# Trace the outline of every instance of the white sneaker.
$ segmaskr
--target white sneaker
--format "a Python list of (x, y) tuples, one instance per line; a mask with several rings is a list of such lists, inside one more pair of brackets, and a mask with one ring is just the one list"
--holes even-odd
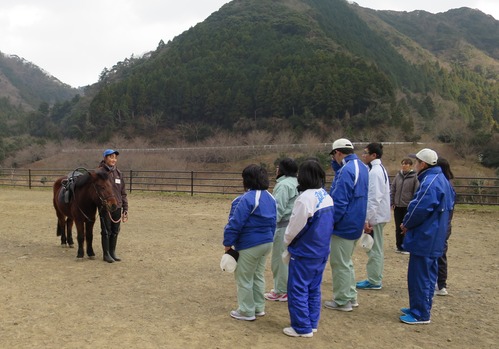
[(354, 308), (359, 307), (359, 304), (357, 300), (351, 300), (350, 302), (352, 307)]
[(299, 334), (291, 327), (287, 327), (283, 329), (283, 333), (291, 337), (303, 337), (308, 338), (313, 337), (313, 332), (308, 333), (304, 334)]
[(440, 296), (447, 296), (448, 294), (448, 292), (445, 287), (444, 287), (440, 289), (436, 288), (434, 294)]
[(344, 305), (340, 305), (338, 304), (333, 300), (331, 301), (326, 301), (324, 302), (324, 306), (329, 309), (337, 310), (341, 311), (348, 312), (352, 311), (352, 305), (350, 301)]
[(255, 315), (257, 317), (261, 317), (266, 315), (267, 314), (263, 311), (261, 312), (256, 312)]
[(254, 316), (245, 316), (241, 314), (236, 310), (234, 310), (230, 312), (230, 316), (238, 320), (251, 321), (255, 320), (257, 318)]

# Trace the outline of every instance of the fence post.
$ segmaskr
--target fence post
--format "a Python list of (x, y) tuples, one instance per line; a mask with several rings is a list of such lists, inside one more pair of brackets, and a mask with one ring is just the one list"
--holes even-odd
[(133, 170), (130, 170), (130, 174), (129, 187), (129, 191), (131, 194), (132, 190), (132, 176)]
[(191, 196), (193, 196), (194, 190), (194, 171), (191, 171)]
[(28, 178), (28, 185), (29, 189), (32, 189), (31, 178), (31, 169), (29, 169), (28, 172), (29, 173)]

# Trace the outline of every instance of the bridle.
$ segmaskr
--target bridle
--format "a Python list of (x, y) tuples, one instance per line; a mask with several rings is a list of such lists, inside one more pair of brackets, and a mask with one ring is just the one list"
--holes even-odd
[(107, 208), (106, 200), (107, 202), (107, 199), (114, 197), (114, 195), (110, 195), (110, 196), (104, 198), (99, 191), (97, 187), (93, 181), (92, 184), (92, 185), (94, 189), (95, 190), (98, 197), (101, 202), (100, 208), (101, 207), (106, 206)]
[(92, 184), (101, 202), (101, 207), (106, 207), (106, 210), (108, 214), (109, 218), (113, 223), (117, 223), (121, 222), (121, 214), (120, 217), (118, 220), (114, 220), (109, 209), (107, 209), (108, 207), (106, 203), (107, 199), (114, 197), (114, 195), (109, 196), (105, 198), (104, 199), (94, 182)]
[[(114, 195), (111, 195), (107, 197), (103, 197), (103, 196), (99, 190), (94, 182), (92, 182), (92, 185), (101, 203), (99, 207), (105, 207), (110, 219), (113, 223), (119, 223), (121, 220), (121, 214), (119, 219), (118, 220), (114, 220), (111, 215), (111, 213), (108, 208), (109, 208), (106, 202), (107, 200), (108, 199), (114, 197)], [(78, 209), (83, 216), (85, 217), (88, 222), (94, 222), (94, 220), (90, 219), (83, 211), (79, 205), (78, 204)], [(76, 171), (83, 170), (89, 174), (89, 171), (83, 168), (79, 168), (73, 171), (73, 175)], [(75, 198), (74, 198), (76, 201), (76, 191), (75, 189), (74, 194)]]

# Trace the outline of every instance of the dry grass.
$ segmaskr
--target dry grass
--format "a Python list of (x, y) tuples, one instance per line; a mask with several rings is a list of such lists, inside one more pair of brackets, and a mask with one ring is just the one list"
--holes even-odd
[[(231, 319), (228, 312), (237, 306), (236, 287), (233, 275), (220, 272), (219, 263), (223, 251), (222, 234), (233, 197), (195, 195), (197, 196), (130, 193), (130, 220), (122, 226), (118, 246), (121, 263), (103, 263), (97, 227), (95, 242), (97, 260), (75, 261), (76, 249), (61, 248), (55, 233), (56, 219), (51, 203), (51, 190), (19, 190), (7, 188), (0, 190), (0, 209), (3, 214), (0, 241), (0, 348), (74, 349), (93, 348), (151, 349), (164, 348), (263, 348), (267, 349), (364, 348), (412, 349), (419, 348), (497, 348), (498, 299), (496, 291), (499, 274), (497, 254), (497, 208), (458, 207), (454, 216), (449, 252), (449, 296), (434, 299), (431, 325), (417, 327), (400, 324), (399, 309), (408, 305), (407, 286), (407, 256), (395, 253), (393, 221), (385, 227), (385, 268), (382, 291), (358, 291), (359, 306), (351, 314), (322, 309), (319, 330), (311, 339), (291, 338), (282, 334), (282, 328), (290, 325), (287, 303), (266, 302), (266, 315), (251, 323)], [(357, 280), (365, 278), (366, 253), (357, 247), (353, 256)], [(323, 279), (322, 298), (329, 301), (332, 297), (331, 269), (328, 263)], [(265, 277), (268, 290), (273, 286), (269, 256)]]
[[(263, 131), (256, 131), (240, 137), (224, 132), (219, 132), (215, 136), (195, 145), (181, 142), (171, 146), (151, 145), (148, 140), (139, 138), (129, 140), (119, 136), (115, 137), (107, 144), (87, 143), (83, 144), (75, 141), (66, 140), (61, 143), (49, 142), (42, 146), (36, 145), (30, 146), (4, 161), (2, 167), (11, 167), (59, 169), (70, 169), (78, 167), (95, 168), (101, 160), (103, 149), (110, 148), (121, 150), (118, 166), (122, 169), (168, 170), (184, 171), (188, 170), (239, 171), (250, 163), (264, 164), (270, 169), (274, 170), (274, 161), (282, 156), (299, 157), (321, 156), (327, 163), (331, 140), (341, 137), (340, 133), (332, 135), (332, 138), (325, 141), (306, 131), (300, 140), (291, 133), (285, 131), (274, 134)], [(445, 144), (433, 143), (429, 140), (423, 139), (421, 144), (385, 144), (383, 162), (390, 174), (394, 174), (399, 170), (400, 160), (424, 147), (435, 149), (440, 154), (448, 159), (452, 165), (455, 175), (475, 177), (496, 177), (494, 171), (479, 165), (477, 155), (470, 149), (466, 151)], [(442, 128), (451, 125), (450, 132), (457, 132), (461, 125), (448, 123), (438, 125)], [(359, 155), (365, 143), (360, 143), (355, 146)], [(266, 144), (273, 145), (273, 148), (261, 146)], [(291, 144), (300, 144), (299, 148)]]

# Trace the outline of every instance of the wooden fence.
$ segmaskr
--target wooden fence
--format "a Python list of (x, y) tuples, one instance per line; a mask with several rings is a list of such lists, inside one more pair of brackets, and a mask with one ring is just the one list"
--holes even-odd
[[(243, 193), (241, 172), (203, 171), (179, 171), (157, 170), (122, 170), (128, 191), (174, 192), (187, 193), (191, 195), (198, 194), (220, 194), (237, 195)], [(499, 178), (456, 177), (453, 182), (457, 195), (457, 203), (487, 205), (499, 205)], [(0, 187), (51, 188), (53, 183), (57, 178), (68, 174), (73, 170), (51, 169), (22, 169), (0, 168)], [(327, 176), (327, 189), (332, 181), (332, 175)], [(276, 181), (271, 180), (271, 190)]]

